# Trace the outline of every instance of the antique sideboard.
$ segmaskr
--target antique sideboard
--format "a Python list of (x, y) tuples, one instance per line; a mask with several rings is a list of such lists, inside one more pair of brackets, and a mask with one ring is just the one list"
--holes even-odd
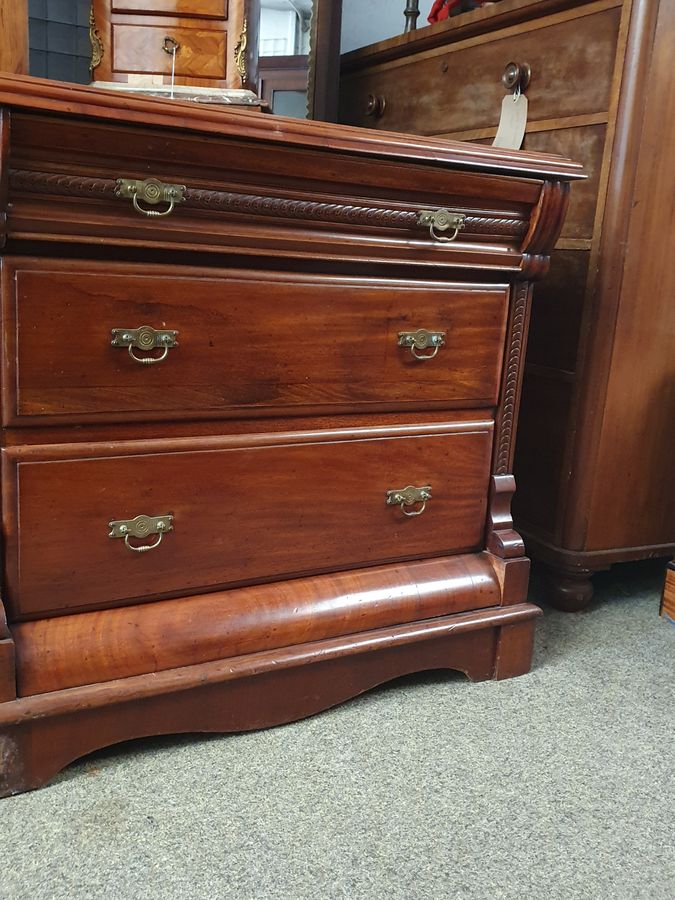
[(671, 148), (675, 139), (675, 80), (672, 76), (675, 4), (653, 0), (504, 0), (496, 5), (347, 54), (342, 58), (341, 121), (349, 124), (491, 144), (495, 134), (505, 90), (500, 79), (508, 63), (528, 64), (531, 71), (525, 149), (562, 154), (581, 160), (589, 177), (572, 195), (569, 213), (552, 257), (550, 277), (536, 288), (523, 388), (522, 412), (515, 457), (516, 497), (513, 515), (531, 556), (545, 563), (550, 599), (564, 609), (579, 609), (591, 601), (593, 573), (618, 562), (654, 556), (672, 556), (675, 551), (675, 505), (671, 477), (675, 425), (675, 260), (667, 236), (672, 234), (675, 179)]
[(526, 602), (529, 563), (510, 519), (511, 466), (532, 282), (543, 275), (562, 224), (570, 182), (583, 174), (570, 160), (143, 98), (22, 78), (0, 77), (2, 272), (2, 470), (3, 588), (0, 625), (0, 794), (36, 787), (73, 759), (98, 747), (153, 733), (255, 729), (308, 716), (405, 672), (442, 667), (461, 669), (473, 679), (505, 678), (529, 671), (536, 607)]

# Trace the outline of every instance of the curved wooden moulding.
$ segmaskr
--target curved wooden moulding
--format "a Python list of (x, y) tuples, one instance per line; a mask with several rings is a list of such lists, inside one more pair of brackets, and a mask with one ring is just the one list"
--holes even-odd
[[(529, 671), (537, 607), (522, 602), (500, 607), (510, 589), (498, 562), (489, 553), (305, 579), (287, 584), (232, 590), (229, 612), (205, 626), (198, 621), (206, 602), (224, 605), (225, 594), (186, 599), (182, 620), (164, 617), (167, 647), (156, 663), (173, 663), (171, 668), (23, 697), (0, 705), (0, 797), (39, 787), (71, 761), (96, 749), (138, 737), (185, 732), (232, 732), (263, 728), (294, 721), (329, 708), (396, 677), (428, 669), (457, 669), (475, 681), (511, 677)], [(100, 666), (105, 653), (127, 652), (126, 672), (143, 667), (159, 648), (152, 642), (160, 621), (148, 618), (139, 626), (139, 616), (153, 606), (88, 614), (14, 626), (22, 690), (44, 686), (31, 653), (38, 653), (36, 641), (51, 638), (51, 650), (58, 652), (58, 628), (70, 627), (99, 637), (92, 649)], [(247, 602), (254, 602), (256, 592), (262, 596), (257, 612), (268, 623), (243, 641)], [(65, 683), (67, 671), (75, 672), (75, 659), (63, 654), (53, 677)], [(124, 660), (108, 659), (108, 675), (122, 671)], [(122, 643), (138, 627), (143, 632), (128, 651)], [(296, 624), (296, 631), (284, 632), (282, 609)], [(464, 606), (475, 605), (477, 596), (489, 607), (458, 613)], [(251, 649), (284, 640), (290, 644), (276, 649)], [(303, 592), (314, 592), (313, 604), (303, 607)], [(118, 618), (114, 629), (104, 628), (110, 614)], [(218, 650), (220, 655), (205, 662), (196, 661)], [(82, 678), (90, 663), (83, 659)], [(396, 617), (400, 624), (381, 624)], [(172, 602), (178, 615), (180, 601)]]
[(170, 600), (19, 623), (12, 626), (17, 656), (18, 696), (33, 695), (271, 650), (464, 611), (500, 605), (500, 583), (486, 556), (469, 554), (398, 565), (391, 565), (271, 583)]

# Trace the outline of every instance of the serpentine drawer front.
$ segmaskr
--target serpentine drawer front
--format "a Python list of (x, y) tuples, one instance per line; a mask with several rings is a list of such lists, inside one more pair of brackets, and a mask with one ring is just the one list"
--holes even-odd
[(251, 408), (263, 411), (353, 411), (492, 406), (497, 402), (508, 306), (508, 287), (417, 281), (363, 279), (201, 270), (188, 274), (177, 268), (17, 259), (6, 261), (3, 284), (5, 320), (17, 324), (7, 330), (7, 341), (17, 340), (16, 352), (7, 353), (4, 422), (113, 421), (231, 414)]
[(475, 549), (483, 542), (492, 432), (492, 420), (479, 416), (474, 420), (453, 423), (375, 432), (364, 427), (357, 432), (299, 433), (191, 440), (187, 450), (170, 452), (159, 441), (137, 446), (123, 457), (106, 445), (89, 445), (86, 460), (79, 445), (70, 445), (69, 458), (56, 459), (53, 451), (6, 451), (17, 466), (7, 479), (16, 485), (15, 511), (6, 506), (5, 515), (21, 517), (22, 530), (18, 545), (11, 539), (6, 546), (9, 592), (18, 614), (29, 616), (72, 607), (100, 606), (194, 592), (234, 583), (415, 557), (420, 558)]

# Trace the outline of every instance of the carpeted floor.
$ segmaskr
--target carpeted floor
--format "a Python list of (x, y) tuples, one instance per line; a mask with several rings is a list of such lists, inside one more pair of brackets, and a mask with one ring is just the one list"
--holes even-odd
[(568, 615), (549, 610), (540, 622), (533, 674), (518, 679), (472, 685), (459, 675), (433, 673), (402, 680), (312, 719), (265, 732), (225, 737), (185, 736), (132, 743), (108, 750), (70, 767), (47, 789), (0, 802), (0, 897), (4, 900), (55, 898), (222, 900), (348, 898), (424, 900), (658, 900), (675, 897), (675, 813), (673, 713), (675, 696), (675, 628), (657, 617), (663, 564), (624, 566), (598, 579), (597, 600), (586, 614)]

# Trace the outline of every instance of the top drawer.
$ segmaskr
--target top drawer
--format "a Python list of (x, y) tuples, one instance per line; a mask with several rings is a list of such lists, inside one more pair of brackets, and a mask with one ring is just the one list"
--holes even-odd
[[(221, 417), (255, 413), (317, 413), (493, 406), (497, 400), (508, 307), (508, 286), (327, 277), (139, 265), (4, 259), (2, 284), (5, 355), (3, 415), (6, 424), (56, 423)], [(441, 337), (438, 346), (419, 347), (412, 337), (421, 329)], [(145, 346), (140, 328), (147, 325), (156, 332), (157, 347)]]
[[(437, 278), (442, 269), (483, 271), (520, 273), (531, 240), (532, 210), (541, 199), (542, 178), (469, 171), (467, 166), (410, 162), (407, 158), (374, 159), (331, 149), (330, 138), (321, 134), (321, 148), (251, 140), (238, 135), (224, 137), (138, 126), (70, 120), (66, 131), (60, 119), (21, 113), (12, 116), (7, 242), (64, 241), (93, 245), (141, 246), (146, 251), (187, 250), (230, 255), (239, 262), (243, 257), (291, 258), (321, 262), (362, 263), (370, 274), (377, 264), (428, 268)], [(241, 121), (237, 128), (267, 136), (275, 131), (299, 139), (297, 121), (273, 117), (230, 113)], [(459, 146), (458, 157), (479, 155), (483, 166), (491, 165), (488, 148)], [(357, 135), (348, 130), (344, 139), (359, 147), (378, 138), (360, 128)], [(518, 154), (524, 164), (557, 166), (557, 161)], [(448, 148), (440, 141), (429, 151), (441, 156)], [(170, 104), (156, 101), (160, 112)], [(387, 147), (397, 140), (387, 136)], [(154, 65), (150, 56), (143, 65)]]

